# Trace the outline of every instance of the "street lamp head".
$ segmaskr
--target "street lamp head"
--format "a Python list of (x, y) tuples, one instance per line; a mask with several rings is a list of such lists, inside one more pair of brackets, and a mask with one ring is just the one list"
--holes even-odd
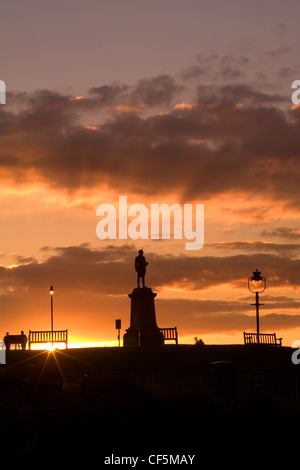
[(52, 285), (51, 284), (49, 291), (49, 292), (52, 296), (54, 292), (54, 289)]
[(265, 290), (266, 286), (266, 281), (265, 277), (261, 276), (261, 272), (256, 269), (252, 276), (248, 278), (248, 286), (249, 290), (253, 293), (261, 293)]

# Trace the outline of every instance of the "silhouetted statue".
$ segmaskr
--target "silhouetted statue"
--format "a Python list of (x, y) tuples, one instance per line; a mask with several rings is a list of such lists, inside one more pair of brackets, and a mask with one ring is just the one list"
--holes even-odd
[(139, 254), (135, 259), (135, 269), (137, 273), (137, 287), (140, 288), (140, 277), (142, 280), (142, 284), (144, 288), (145, 286), (145, 279), (146, 267), (148, 264), (148, 262), (146, 262), (145, 258), (143, 255), (143, 250), (139, 250)]

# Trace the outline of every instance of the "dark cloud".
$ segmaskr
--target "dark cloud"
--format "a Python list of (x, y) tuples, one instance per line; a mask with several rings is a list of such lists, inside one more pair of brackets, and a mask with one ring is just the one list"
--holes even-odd
[(289, 46), (282, 45), (276, 49), (265, 51), (265, 54), (268, 58), (275, 59), (279, 57), (285, 56), (291, 49)]
[[(137, 251), (132, 245), (125, 245), (120, 247), (108, 246), (102, 249), (96, 249), (86, 244), (79, 246), (61, 247), (53, 248), (48, 257), (41, 262), (20, 257), (19, 260), (24, 263), (16, 267), (10, 268), (0, 267), (0, 286), (4, 289), (11, 287), (15, 289), (23, 288), (39, 289), (51, 282), (59, 284), (62, 290), (69, 292), (75, 288), (87, 292), (123, 295), (131, 290), (136, 281), (133, 263)], [(148, 281), (153, 288), (159, 289), (165, 286), (180, 286), (192, 291), (229, 283), (234, 287), (244, 287), (247, 294), (247, 279), (257, 267), (268, 280), (268, 285), (273, 287), (288, 286), (300, 286), (299, 272), (300, 266), (300, 260), (271, 254), (244, 254), (220, 257), (209, 256), (164, 255), (153, 253), (146, 254), (149, 260)]]
[(180, 73), (181, 78), (185, 80), (193, 79), (197, 79), (206, 75), (208, 73), (207, 72), (204, 66), (197, 65), (193, 65), (182, 69)]
[(271, 254), (258, 254), (257, 253), (247, 255), (243, 254), (232, 256), (216, 257), (218, 256), (203, 256), (196, 257), (176, 256), (161, 257), (158, 261), (154, 255), (152, 262), (151, 278), (155, 286), (166, 285), (178, 285), (188, 290), (203, 289), (224, 284), (229, 283), (234, 287), (238, 287), (247, 289), (247, 279), (257, 267), (267, 279), (268, 286), (279, 288), (283, 286), (300, 286), (300, 280), (299, 274), (300, 264), (300, 260)]
[(36, 263), (37, 261), (37, 259), (33, 257), (25, 257), (20, 255), (16, 255), (12, 258), (14, 258), (15, 263), (19, 265), (24, 264), (29, 264)]
[[(291, 203), (299, 200), (299, 188), (300, 109), (295, 109), (287, 113), (277, 105), (285, 100), (281, 95), (263, 92), (243, 84), (220, 86), (199, 86), (197, 102), (190, 106), (174, 106), (178, 86), (170, 76), (164, 75), (151, 79), (142, 79), (133, 90), (128, 90), (121, 85), (95, 88), (88, 99), (77, 100), (67, 96), (45, 90), (27, 96), (23, 110), (12, 112), (1, 107), (0, 122), (4, 123), (0, 131), (3, 138), (0, 154), (0, 168), (6, 179), (9, 175), (14, 181), (31, 181), (32, 177), (53, 187), (70, 191), (82, 188), (92, 188), (104, 183), (119, 191), (134, 191), (146, 194), (151, 194), (175, 191), (185, 199), (199, 198), (203, 200), (219, 194), (241, 192), (256, 196), (258, 192), (266, 197)], [(101, 123), (91, 128), (80, 123), (81, 113), (104, 105), (118, 99), (127, 94), (126, 103), (144, 104), (148, 111), (143, 115), (123, 113), (108, 117), (104, 112)], [(150, 113), (152, 107), (169, 103), (170, 107), (167, 113)]]
[(116, 83), (109, 85), (105, 85), (97, 87), (93, 87), (87, 92), (92, 98), (77, 101), (78, 106), (85, 108), (94, 108), (106, 106), (123, 105), (141, 106), (152, 107), (163, 106), (171, 103), (174, 98), (182, 91), (184, 90), (184, 86), (175, 82), (174, 78), (167, 74), (165, 74), (150, 78), (143, 78), (137, 81), (136, 85), (132, 86)]
[(287, 79), (291, 79), (291, 83), (296, 75), (297, 77), (299, 72), (299, 67), (294, 66), (294, 67), (287, 66), (283, 66), (279, 68), (278, 74), (280, 78)]
[(238, 80), (246, 76), (246, 72), (245, 74), (244, 69), (247, 65), (248, 67), (249, 62), (248, 58), (244, 57), (238, 57), (238, 58), (226, 55), (221, 58), (220, 62), (221, 76), (223, 80), (227, 81), (231, 81)]
[(168, 104), (173, 100), (176, 95), (184, 89), (184, 87), (175, 83), (175, 80), (171, 76), (166, 74), (167, 75), (161, 75), (157, 77), (151, 78), (146, 78), (139, 80), (135, 89), (131, 92), (130, 99), (133, 104), (141, 105), (142, 104), (152, 107), (153, 106), (159, 106), (163, 105)]
[[(299, 301), (293, 298), (285, 296), (280, 296), (268, 295), (265, 291), (264, 296), (264, 310), (267, 309), (275, 310), (276, 309), (280, 309), (281, 312), (284, 309), (292, 310), (295, 309), (299, 309), (300, 305)], [(248, 300), (249, 302), (252, 300), (249, 296)]]
[(250, 63), (249, 59), (245, 56), (224, 55), (200, 53), (196, 55), (194, 64), (184, 68), (180, 71), (180, 76), (186, 80), (203, 78), (201, 79), (210, 78), (211, 83), (223, 81), (234, 81), (246, 78)]
[(267, 253), (271, 252), (282, 256), (294, 257), (298, 255), (300, 250), (300, 244), (279, 244), (270, 242), (254, 241), (246, 241), (242, 242), (238, 241), (234, 241), (230, 242), (225, 242), (211, 243), (206, 246), (211, 246), (220, 250), (238, 250), (244, 252), (258, 252)]
[(275, 28), (277, 32), (281, 39), (285, 34), (290, 28), (292, 26), (282, 21), (277, 24), (276, 24)]
[[(198, 102), (201, 104), (209, 102), (212, 104), (220, 104), (224, 106), (224, 104), (253, 106), (258, 105), (262, 106), (268, 104), (283, 102), (287, 102), (287, 98), (288, 97), (276, 94), (262, 92), (246, 84), (228, 84), (230, 85), (218, 86), (199, 85), (198, 90)], [(231, 108), (228, 105), (228, 110)]]
[(271, 230), (265, 230), (262, 232), (262, 236), (275, 237), (286, 238), (295, 239), (299, 239), (300, 237), (300, 228), (298, 227), (292, 227), (294, 228), (288, 227), (281, 227)]
[(95, 106), (111, 106), (119, 103), (122, 98), (126, 97), (129, 87), (128, 85), (120, 84), (114, 84), (110, 85), (105, 85), (91, 88), (88, 93), (94, 97), (95, 101)]

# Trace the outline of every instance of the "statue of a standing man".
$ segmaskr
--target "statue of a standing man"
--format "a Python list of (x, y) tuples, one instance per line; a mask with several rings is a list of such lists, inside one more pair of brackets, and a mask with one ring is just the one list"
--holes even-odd
[(144, 288), (145, 286), (145, 279), (146, 267), (148, 264), (148, 262), (146, 262), (145, 258), (143, 255), (143, 250), (139, 250), (139, 254), (135, 259), (135, 269), (137, 273), (137, 287), (140, 288), (140, 277), (142, 280), (142, 284)]

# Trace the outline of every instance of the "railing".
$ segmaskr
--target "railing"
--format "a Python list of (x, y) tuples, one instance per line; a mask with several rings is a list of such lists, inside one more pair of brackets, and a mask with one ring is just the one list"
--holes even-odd
[[(267, 333), (260, 333), (259, 336), (259, 340), (260, 344), (268, 344), (278, 346), (282, 346), (282, 338), (276, 338), (276, 333), (269, 334)], [(244, 332), (244, 343), (247, 344), (257, 344), (257, 333), (248, 333)]]
[(37, 331), (33, 331), (29, 330), (28, 344), (30, 350), (32, 342), (33, 343), (37, 343), (41, 344), (48, 343), (65, 343), (66, 347), (68, 346), (68, 330), (61, 330)]
[(263, 374), (258, 383), (258, 376), (254, 374), (237, 375), (233, 374), (219, 376), (211, 372), (201, 374), (177, 374), (158, 372), (156, 373), (139, 373), (133, 379), (137, 384), (151, 390), (155, 394), (198, 393), (213, 397), (222, 395), (229, 397), (234, 396), (237, 398), (248, 398), (260, 396), (275, 398), (281, 400), (287, 400), (300, 403), (300, 377), (296, 376), (280, 376)]

